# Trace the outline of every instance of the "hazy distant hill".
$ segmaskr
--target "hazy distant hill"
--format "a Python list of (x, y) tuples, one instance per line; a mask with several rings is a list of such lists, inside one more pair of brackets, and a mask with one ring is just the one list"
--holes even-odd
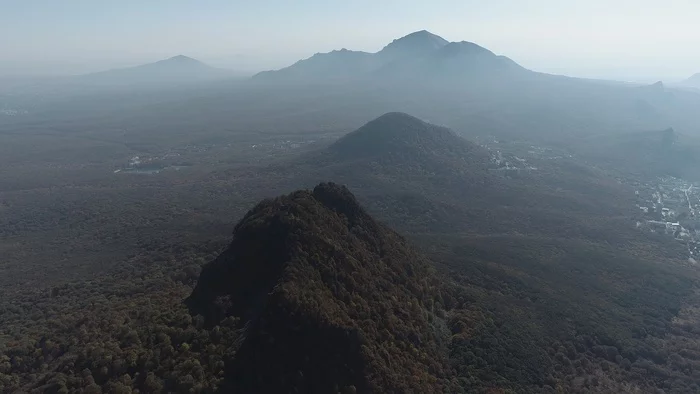
[(208, 81), (230, 77), (234, 75), (231, 71), (215, 68), (190, 57), (180, 55), (156, 62), (133, 67), (117, 69), (83, 75), (75, 78), (74, 82), (99, 85), (146, 85), (169, 84), (187, 84), (187, 83)]
[(320, 172), (326, 176), (356, 185), (361, 183), (376, 182), (383, 187), (390, 185), (410, 193), (410, 185), (414, 182), (419, 182), (428, 189), (443, 194), (477, 193), (480, 187), (488, 183), (494, 186), (499, 182), (487, 170), (493, 166), (489, 152), (483, 148), (457, 135), (447, 128), (430, 124), (408, 114), (397, 112), (391, 112), (374, 119), (358, 129), (344, 136), (322, 151), (310, 153), (298, 162), (311, 167), (313, 172)]
[(697, 73), (692, 76), (683, 82), (684, 85), (697, 88), (700, 88), (700, 73)]
[(16, 108), (30, 113), (75, 119), (82, 116), (140, 108), (158, 103), (175, 101), (181, 104), (191, 98), (210, 95), (223, 91), (227, 91), (242, 78), (236, 71), (215, 68), (192, 58), (180, 55), (167, 59), (134, 67), (122, 68), (82, 75), (19, 80), (11, 84), (0, 84), (0, 108)]
[(449, 392), (450, 374), (446, 344), (449, 330), (441, 328), (432, 306), (438, 301), (440, 283), (430, 270), (426, 259), (413, 251), (403, 238), (368, 215), (346, 188), (332, 183), (319, 185), (312, 191), (298, 191), (286, 196), (261, 202), (244, 217), (234, 230), (234, 238), (228, 249), (205, 267), (188, 302), (194, 313), (202, 314), (212, 325), (230, 316), (240, 317), (246, 325), (240, 346), (231, 353), (236, 355), (226, 365), (226, 380), (222, 388), (224, 392), (249, 393), (328, 393)]
[(439, 172), (460, 171), (480, 172), (487, 168), (489, 157), (486, 151), (472, 143), (458, 136), (449, 129), (427, 123), (405, 113), (394, 112), (385, 114), (369, 122), (365, 125), (341, 138), (327, 149), (338, 159), (375, 160), (382, 163), (402, 165), (404, 171), (413, 164), (422, 167), (426, 170)]
[(498, 73), (508, 70), (523, 69), (511, 60), (497, 55), (475, 44), (467, 42), (451, 43), (444, 39), (424, 30), (416, 32), (395, 40), (376, 53), (350, 51), (345, 49), (328, 53), (320, 53), (280, 70), (263, 72), (253, 76), (255, 80), (275, 81), (308, 79), (314, 81), (328, 79), (343, 80), (385, 78), (389, 76), (414, 77), (437, 76), (446, 77), (480, 75), (492, 71)]

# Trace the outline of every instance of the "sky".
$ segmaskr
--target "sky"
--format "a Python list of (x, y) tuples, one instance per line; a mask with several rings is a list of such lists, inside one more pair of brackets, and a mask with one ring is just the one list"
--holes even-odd
[(426, 29), (451, 41), (471, 41), (510, 58), (530, 69), (573, 76), (641, 81), (680, 80), (700, 71), (700, 0), (433, 0), (429, 1), (397, 0), (266, 0), (254, 1), (218, 0), (0, 0), (0, 75), (78, 74), (145, 63), (181, 54), (196, 58), (212, 65), (249, 72), (279, 68), (317, 53), (343, 48), (375, 52), (394, 39), (416, 31)]

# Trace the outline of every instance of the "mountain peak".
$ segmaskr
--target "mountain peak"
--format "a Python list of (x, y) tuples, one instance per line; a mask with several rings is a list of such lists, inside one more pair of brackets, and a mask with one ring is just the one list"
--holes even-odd
[(658, 81), (654, 83), (646, 86), (641, 87), (650, 92), (660, 93), (664, 93), (666, 91), (664, 83), (662, 81)]
[(422, 123), (422, 125), (426, 124), (425, 122), (416, 117), (403, 112), (393, 111), (395, 112), (389, 112), (382, 115), (373, 120), (372, 122), (396, 122), (413, 123), (417, 125)]
[(322, 183), (315, 187), (312, 194), (313, 194), (314, 198), (330, 209), (340, 214), (344, 215), (352, 222), (356, 222), (363, 213), (364, 212), (357, 201), (354, 195), (345, 187), (331, 182), (332, 183)]
[[(360, 206), (347, 188), (331, 183), (322, 183), (311, 192), (305, 190), (262, 202), (247, 214), (236, 227), (233, 241), (225, 252), (204, 267), (196, 287), (187, 302), (193, 313), (202, 314), (211, 325), (230, 316), (242, 318), (243, 340), (231, 352), (233, 358), (226, 363), (222, 392), (265, 393), (290, 392), (319, 393), (392, 392), (446, 392), (441, 383), (453, 373), (447, 362), (446, 351), (440, 344), (446, 337), (431, 326), (432, 310), (440, 282), (428, 266), (428, 261), (408, 246), (404, 238), (372, 219)], [(405, 313), (407, 304), (413, 308)]]
[(405, 53), (409, 54), (422, 53), (427, 53), (438, 49), (448, 44), (449, 42), (441, 37), (431, 33), (426, 30), (422, 30), (407, 35), (398, 39), (396, 39), (386, 46), (379, 52), (384, 54)]
[(413, 40), (420, 39), (430, 39), (439, 41), (443, 41), (448, 42), (443, 38), (428, 31), (424, 29), (409, 34), (394, 41), (406, 40), (415, 39)]
[(199, 63), (199, 61), (193, 58), (183, 55), (176, 55), (166, 60), (172, 61), (183, 62), (195, 62)]
[[(207, 66), (199, 60), (183, 55), (177, 55), (151, 64), (156, 64), (161, 65), (166, 64), (178, 66)], [(148, 66), (147, 64), (143, 66)]]

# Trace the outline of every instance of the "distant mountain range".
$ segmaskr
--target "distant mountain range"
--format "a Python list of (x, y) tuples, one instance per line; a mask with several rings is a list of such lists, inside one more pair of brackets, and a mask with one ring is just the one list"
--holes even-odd
[(430, 32), (424, 30), (416, 32), (395, 40), (376, 53), (370, 53), (345, 49), (324, 53), (318, 53), (307, 59), (301, 60), (290, 66), (280, 70), (263, 72), (254, 76), (255, 80), (289, 81), (367, 79), (378, 77), (383, 79), (429, 77), (451, 78), (480, 77), (487, 75), (504, 75), (526, 70), (505, 56), (499, 56), (476, 44), (464, 41), (452, 43)]
[[(528, 70), (506, 56), (500, 56), (474, 43), (464, 41), (450, 42), (427, 31), (419, 31), (395, 40), (376, 53), (361, 52), (344, 49), (315, 55), (280, 70), (261, 72), (251, 80), (270, 87), (297, 86), (304, 92), (289, 93), (290, 102), (272, 115), (279, 120), (287, 111), (289, 121), (302, 121), (309, 118), (300, 116), (310, 107), (314, 107), (314, 116), (336, 125), (345, 119), (374, 117), (380, 113), (397, 110), (425, 116), (459, 130), (486, 131), (512, 137), (527, 132), (530, 137), (537, 135), (551, 143), (569, 144), (571, 134), (608, 131), (661, 129), (672, 127), (682, 133), (689, 133), (696, 128), (698, 115), (693, 109), (700, 105), (700, 96), (693, 91), (669, 88), (660, 83), (646, 86), (560, 76)], [(498, 117), (496, 121), (480, 122), (490, 114)], [(286, 94), (279, 90), (275, 100), (279, 101)]]
[(72, 79), (75, 82), (98, 85), (145, 85), (168, 84), (182, 84), (215, 80), (235, 76), (232, 71), (212, 67), (198, 60), (183, 55), (179, 55), (164, 60), (133, 67), (115, 69), (106, 71), (82, 75)]
[[(14, 93), (8, 100), (11, 108), (28, 108), (35, 113), (48, 109), (64, 117), (68, 112), (107, 111), (149, 103), (164, 102), (158, 111), (144, 112), (134, 122), (135, 128), (153, 121), (162, 122), (164, 113), (173, 124), (180, 125), (205, 116), (212, 122), (226, 125), (235, 117), (237, 124), (260, 130), (277, 130), (281, 124), (300, 130), (321, 129), (350, 130), (384, 113), (398, 111), (414, 114), (461, 132), (510, 138), (523, 136), (574, 149), (578, 146), (571, 143), (572, 136), (647, 130), (661, 130), (670, 127), (682, 134), (694, 135), (699, 119), (700, 95), (692, 89), (679, 89), (659, 83), (645, 86), (551, 75), (526, 69), (507, 57), (498, 55), (476, 44), (464, 41), (450, 42), (427, 31), (419, 31), (393, 41), (376, 53), (371, 53), (344, 49), (315, 55), (280, 70), (263, 72), (234, 86), (210, 82), (233, 75), (182, 55), (151, 64), (76, 77), (57, 85), (49, 94), (41, 91), (21, 102)], [(158, 92), (159, 88), (190, 87), (202, 81), (197, 89), (181, 89), (176, 96), (169, 90)], [(137, 87), (146, 87), (152, 96), (137, 94)], [(65, 98), (72, 95), (85, 97), (77, 104)], [(118, 90), (129, 98), (104, 95)], [(196, 103), (186, 99), (197, 96)]]

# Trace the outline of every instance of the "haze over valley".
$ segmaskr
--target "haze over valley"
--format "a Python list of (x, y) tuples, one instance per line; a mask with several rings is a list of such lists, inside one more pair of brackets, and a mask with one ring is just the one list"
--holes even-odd
[[(228, 68), (177, 52), (144, 64), (82, 73), (0, 78), (0, 392), (169, 393), (688, 393), (700, 391), (699, 281), (700, 275), (700, 82), (697, 77), (639, 82), (640, 78), (587, 78), (550, 73), (553, 67), (535, 68), (467, 36), (447, 39), (422, 28), (373, 46), (327, 48), (274, 69)], [(300, 45), (291, 32), (288, 52)], [(359, 31), (352, 42), (367, 42)]]

